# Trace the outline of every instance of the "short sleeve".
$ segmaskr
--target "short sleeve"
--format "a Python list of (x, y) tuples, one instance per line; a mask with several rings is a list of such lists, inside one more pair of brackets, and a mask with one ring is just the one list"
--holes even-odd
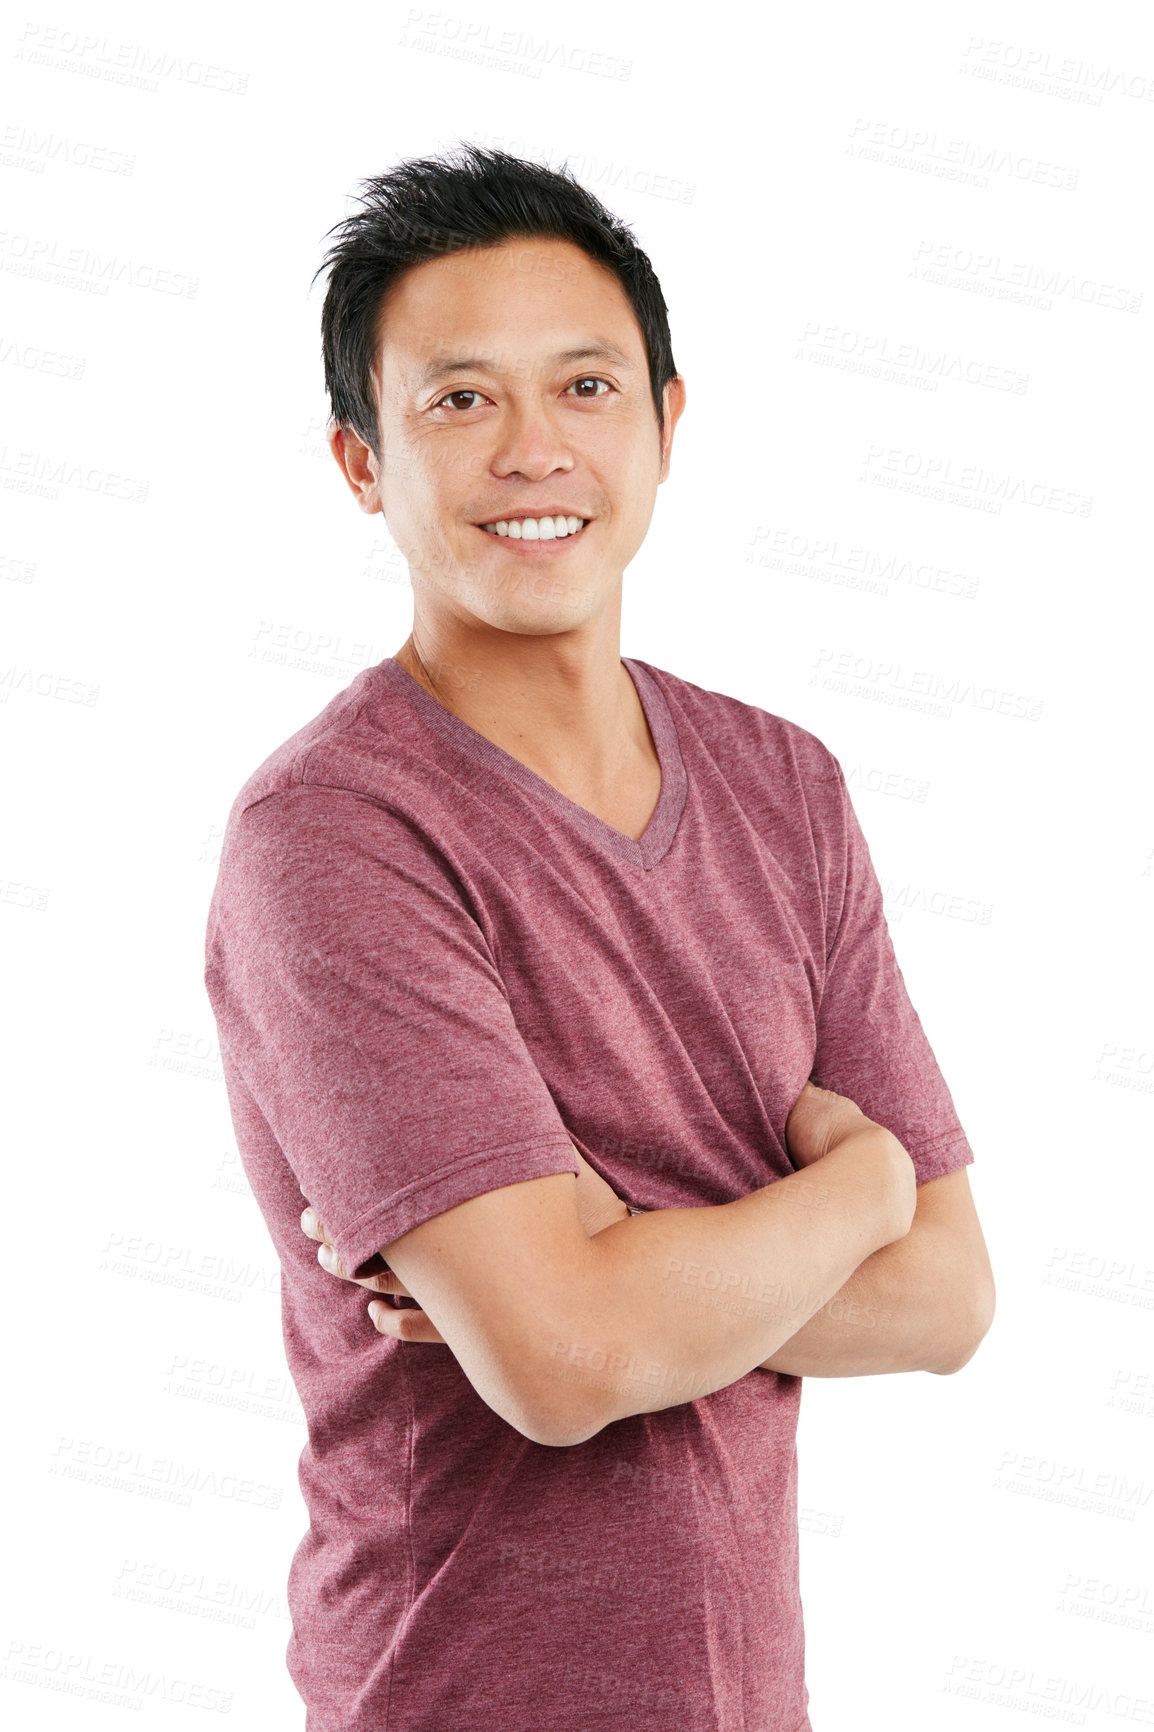
[(354, 1272), (379, 1249), (424, 1220), (488, 1190), (548, 1174), (578, 1171), (577, 1159), (559, 1112), (516, 1026), (500, 976), (465, 889), (443, 856), (410, 820), (355, 791), (304, 784), (271, 795), (238, 813), (230, 823), (209, 915), (205, 979), (223, 1049), (268, 1125), (306, 1197), (324, 1221), (345, 1267)]
[(812, 1079), (817, 1085), (850, 1097), (870, 1119), (890, 1129), (910, 1155), (920, 1184), (973, 1162), (973, 1153), (958, 1118), (952, 1097), (905, 985), (884, 915), (882, 891), (839, 762), (832, 758), (836, 771), (835, 831), (829, 842), (834, 856), (829, 875), (831, 907), (828, 931), (832, 935), (817, 1015), (817, 1047)]

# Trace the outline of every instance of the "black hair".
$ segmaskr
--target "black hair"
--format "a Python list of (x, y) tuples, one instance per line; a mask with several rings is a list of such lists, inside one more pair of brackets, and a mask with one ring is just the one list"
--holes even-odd
[(333, 419), (355, 431), (381, 461), (373, 377), (378, 312), (385, 294), (406, 270), (428, 260), (467, 249), (493, 247), (513, 237), (562, 239), (571, 242), (614, 273), (629, 300), (643, 335), (658, 425), (664, 434), (663, 391), (678, 374), (672, 355), (666, 303), (653, 267), (626, 224), (612, 214), (571, 174), (466, 141), (444, 157), (407, 160), (388, 173), (361, 181), (361, 208), (327, 232), (335, 238), (312, 281), (326, 268), (330, 273), (321, 315), (324, 373)]

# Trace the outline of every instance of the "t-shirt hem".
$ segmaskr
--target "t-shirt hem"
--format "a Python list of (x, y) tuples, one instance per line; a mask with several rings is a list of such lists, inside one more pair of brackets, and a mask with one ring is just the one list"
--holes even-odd
[[(522, 1181), (563, 1172), (579, 1173), (574, 1145), (563, 1134), (551, 1137), (526, 1139), (469, 1153), (372, 1207), (343, 1228), (330, 1227), (333, 1243), (344, 1268), (352, 1271), (397, 1238), (428, 1219), (485, 1192)], [(484, 1173), (474, 1171), (483, 1165)]]

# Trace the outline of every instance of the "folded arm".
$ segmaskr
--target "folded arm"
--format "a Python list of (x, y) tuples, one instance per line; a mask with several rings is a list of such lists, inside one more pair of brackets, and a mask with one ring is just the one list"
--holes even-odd
[(995, 1283), (964, 1167), (919, 1186), (914, 1220), (906, 1236), (879, 1249), (861, 1263), (835, 1296), (762, 1364), (762, 1368), (792, 1375), (838, 1377), (921, 1370), (947, 1375), (960, 1369), (973, 1355), (993, 1320)]
[[(865, 1257), (909, 1231), (917, 1190), (909, 1157), (887, 1130), (868, 1124), (814, 1164), (728, 1204), (647, 1212), (621, 1219), (589, 1238), (581, 1225), (568, 1175), (555, 1175), (482, 1194), (419, 1225), (383, 1249), (389, 1265), (454, 1354), (478, 1395), (532, 1441), (560, 1446), (583, 1442), (616, 1419), (678, 1405), (721, 1389), (760, 1366), (834, 1296)], [(411, 1312), (384, 1309), (376, 1327), (406, 1339)]]
[[(837, 1236), (849, 1223), (824, 1213), (852, 1174), (828, 1168), (819, 1182), (780, 1181), (774, 1202), (788, 1205), (793, 1218), (755, 1202), (768, 1229), (765, 1254), (777, 1247), (773, 1282), (747, 1268), (750, 1245), (741, 1241), (742, 1220), (717, 1221), (715, 1209), (645, 1211), (642, 1217), (665, 1225), (640, 1228), (606, 1181), (575, 1151), (579, 1169), (575, 1188), (578, 1222), (586, 1241), (619, 1224), (609, 1268), (582, 1273), (600, 1283), (598, 1297), (610, 1297), (625, 1260), (636, 1262), (629, 1313), (638, 1321), (656, 1299), (677, 1333), (676, 1352), (667, 1360), (639, 1359), (632, 1342), (625, 1350), (575, 1340), (568, 1324), (554, 1332), (546, 1374), (558, 1392), (592, 1386), (618, 1397), (612, 1418), (690, 1400), (734, 1380), (730, 1363), (721, 1371), (718, 1350), (733, 1346), (733, 1314), (768, 1312), (776, 1318), (774, 1350), (755, 1367), (794, 1375), (848, 1376), (923, 1369), (945, 1375), (968, 1361), (991, 1323), (994, 1297), (989, 1263), (964, 1169), (920, 1186), (910, 1230), (864, 1257), (839, 1285), (836, 1280)], [(866, 1124), (850, 1103), (820, 1092), (806, 1097), (834, 1110), (833, 1120), (790, 1121), (793, 1152), (812, 1160), (851, 1124)], [(380, 1331), (414, 1343), (450, 1344), (424, 1309), (394, 1309), (378, 1300), (369, 1312)], [(358, 1283), (372, 1293), (413, 1295), (395, 1271), (380, 1258)], [(483, 1259), (494, 1278), (484, 1291), (490, 1327), (502, 1303), (491, 1242)], [(484, 1398), (538, 1442), (534, 1422), (503, 1410), (504, 1394), (478, 1387)], [(539, 1320), (539, 1307), (520, 1293), (506, 1302), (506, 1313), (527, 1321)], [(301, 1223), (312, 1237), (328, 1239), (311, 1209)], [(521, 1206), (521, 1186), (495, 1200), (503, 1217), (506, 1205)], [(319, 1255), (334, 1274), (345, 1274), (326, 1245)], [(654, 1279), (654, 1257), (666, 1236), (661, 1280)], [(580, 1233), (565, 1242), (565, 1255), (583, 1246)], [(664, 1381), (665, 1397), (639, 1404), (637, 1396), (659, 1392)], [(827, 1282), (825, 1303), (813, 1286), (813, 1277)], [(704, 1263), (694, 1256), (694, 1243), (710, 1247)], [(719, 1249), (732, 1267), (718, 1266)]]

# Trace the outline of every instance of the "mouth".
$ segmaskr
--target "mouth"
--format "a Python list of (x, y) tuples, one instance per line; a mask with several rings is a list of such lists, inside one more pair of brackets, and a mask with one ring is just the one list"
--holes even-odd
[(517, 552), (538, 552), (559, 550), (561, 546), (581, 537), (591, 520), (572, 514), (555, 513), (532, 517), (523, 514), (474, 525), (483, 533), (504, 541)]

